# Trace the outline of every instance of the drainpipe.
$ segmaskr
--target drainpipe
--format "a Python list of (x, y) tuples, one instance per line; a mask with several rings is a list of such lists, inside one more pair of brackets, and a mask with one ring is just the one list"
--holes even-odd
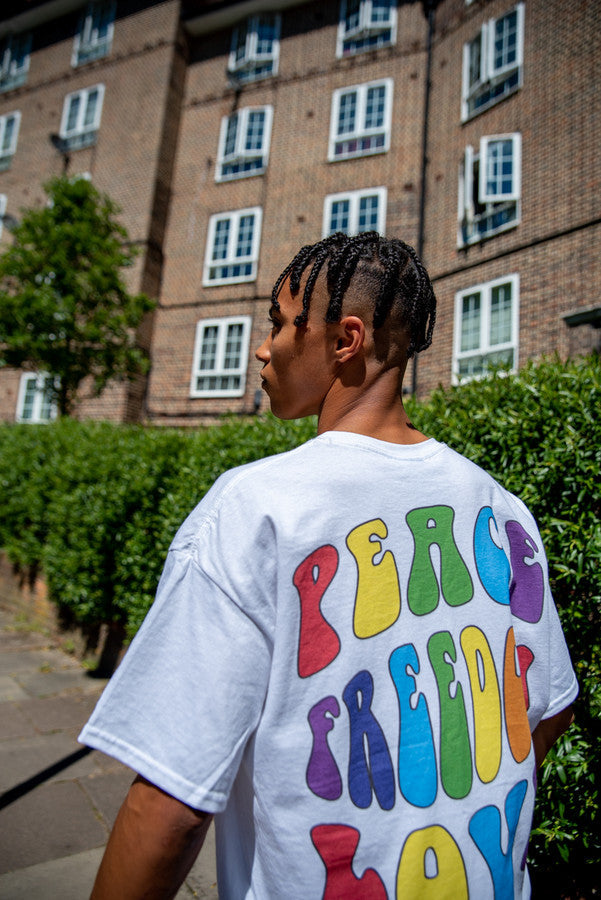
[[(426, 174), (428, 159), (428, 135), (431, 86), (432, 44), (435, 25), (435, 11), (437, 4), (437, 0), (423, 0), (423, 9), (428, 21), (426, 71), (422, 139), (419, 212), (418, 225), (418, 235), (416, 251), (420, 259), (423, 259), (425, 224), (426, 182)], [(416, 398), (417, 392), (418, 356), (416, 352), (413, 357), (411, 395)]]

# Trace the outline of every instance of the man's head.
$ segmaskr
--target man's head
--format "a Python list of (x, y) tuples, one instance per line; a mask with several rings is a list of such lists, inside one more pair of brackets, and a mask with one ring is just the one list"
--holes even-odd
[[(351, 237), (338, 232), (314, 244), (303, 247), (277, 279), (272, 292), (272, 308), (278, 309), (278, 295), (284, 281), (288, 279), (292, 296), (297, 294), (304, 279), (302, 310), (295, 319), (295, 325), (302, 326), (307, 322), (314, 287), (322, 268), (326, 264), (326, 283), (329, 301), (325, 315), (326, 322), (335, 323), (348, 313), (362, 314), (373, 327), (375, 341), (379, 356), (388, 352), (387, 347), (401, 343), (406, 349), (406, 358), (427, 348), (431, 343), (436, 314), (436, 300), (428, 274), (412, 247), (397, 239), (387, 239), (374, 232), (367, 232)], [(308, 268), (308, 276), (302, 279)]]
[(339, 233), (302, 249), (279, 277), (273, 289), (270, 313), (271, 331), (254, 355), (264, 365), (261, 374), (262, 386), (269, 395), (272, 412), (280, 418), (297, 418), (322, 413), (326, 406), (330, 417), (340, 410), (363, 401), (370, 384), (385, 377), (394, 394), (400, 396), (407, 358), (430, 345), (435, 315), (435, 298), (427, 273), (412, 248), (397, 240), (387, 240), (373, 232), (351, 237)]

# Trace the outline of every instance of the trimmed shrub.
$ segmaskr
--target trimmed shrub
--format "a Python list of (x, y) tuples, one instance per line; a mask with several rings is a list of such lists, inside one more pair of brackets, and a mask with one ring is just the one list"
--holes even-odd
[(485, 379), (449, 389), (435, 391), (424, 405), (407, 404), (413, 421), (421, 430), (445, 442), (489, 471), (501, 484), (524, 500), (537, 520), (548, 557), (551, 585), (580, 684), (580, 695), (575, 705), (576, 721), (550, 753), (539, 775), (540, 781), (530, 853), (534, 866), (547, 871), (569, 860), (571, 870), (601, 861), (601, 826), (599, 804), (601, 749), (601, 359), (595, 355), (563, 363), (555, 359), (527, 364), (516, 377), (495, 372)]

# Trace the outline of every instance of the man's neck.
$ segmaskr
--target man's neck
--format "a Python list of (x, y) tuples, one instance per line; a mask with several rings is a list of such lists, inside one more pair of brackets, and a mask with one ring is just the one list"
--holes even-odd
[(318, 435), (328, 431), (343, 431), (361, 434), (392, 443), (403, 444), (413, 444), (425, 441), (428, 437), (415, 428), (409, 418), (402, 402), (402, 385), (397, 373), (391, 371), (370, 381), (368, 379), (358, 386), (345, 386), (339, 383), (335, 383), (325, 399), (318, 420)]

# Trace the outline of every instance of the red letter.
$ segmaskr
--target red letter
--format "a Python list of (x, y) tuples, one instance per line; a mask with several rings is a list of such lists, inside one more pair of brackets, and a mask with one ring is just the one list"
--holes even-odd
[(321, 601), (325, 592), (333, 579), (338, 567), (338, 553), (332, 545), (325, 545), (313, 552), (298, 566), (294, 574), (293, 582), (299, 594), (301, 609), (298, 660), (298, 671), (301, 678), (308, 677), (326, 667), (335, 659), (340, 649), (340, 641), (335, 631), (322, 615), (320, 608)]
[(352, 869), (352, 862), (361, 836), (357, 830), (347, 825), (316, 825), (311, 832), (312, 841), (326, 867), (326, 883), (322, 900), (387, 900), (387, 893), (380, 877), (374, 869), (368, 868), (361, 877), (357, 878)]

